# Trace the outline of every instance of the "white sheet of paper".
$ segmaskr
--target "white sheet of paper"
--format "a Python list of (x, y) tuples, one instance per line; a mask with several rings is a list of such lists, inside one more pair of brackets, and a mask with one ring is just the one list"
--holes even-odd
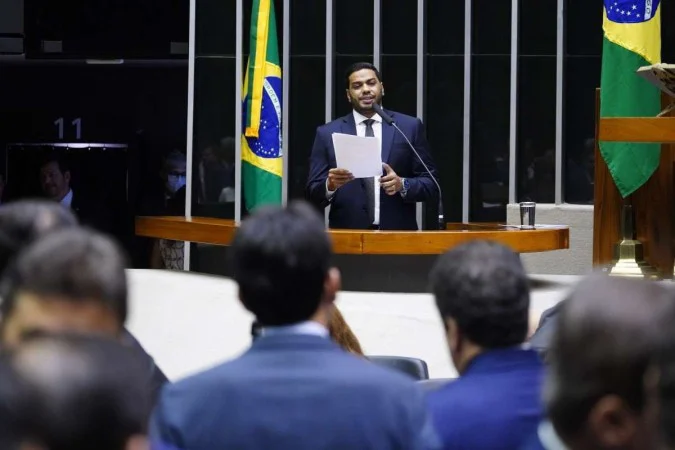
[(332, 138), (335, 152), (337, 167), (343, 169), (350, 171), (355, 178), (366, 178), (370, 177), (381, 176), (383, 171), (379, 140), (374, 137), (361, 137), (353, 135), (338, 133), (333, 133)]

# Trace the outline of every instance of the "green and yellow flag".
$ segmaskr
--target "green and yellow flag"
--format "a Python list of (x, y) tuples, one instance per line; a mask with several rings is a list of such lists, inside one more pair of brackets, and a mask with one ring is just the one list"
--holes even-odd
[[(639, 67), (660, 62), (661, 56), (661, 17), (659, 5), (660, 0), (604, 0), (602, 73), (601, 78), (601, 98), (600, 113), (601, 117), (621, 117), (656, 116), (660, 110), (660, 91), (635, 73)], [(600, 142), (600, 151), (609, 168), (618, 189), (623, 197), (630, 195), (647, 181), (658, 167), (660, 156), (660, 144), (609, 142)]]
[(243, 87), (242, 124), (243, 128), (242, 145), (242, 181), (245, 205), (249, 212), (264, 204), (281, 204), (282, 177), (281, 118), (282, 108), (281, 104), (282, 92), (281, 72), (278, 49), (276, 21), (273, 0), (253, 0), (250, 40), (250, 53)]

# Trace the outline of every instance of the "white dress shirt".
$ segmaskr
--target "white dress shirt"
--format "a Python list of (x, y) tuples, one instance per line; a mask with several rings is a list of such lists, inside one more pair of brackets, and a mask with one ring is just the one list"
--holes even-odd
[(329, 338), (329, 330), (325, 327), (317, 322), (311, 321), (305, 321), (299, 323), (283, 326), (277, 326), (263, 327), (261, 330), (261, 336), (271, 336), (294, 335), (312, 335)]
[(60, 202), (60, 204), (67, 208), (71, 208), (71, 206), (73, 198), (73, 192), (70, 188), (68, 192)]
[[(374, 189), (375, 193), (374, 198), (374, 225), (379, 225), (380, 219), (380, 176), (374, 178)], [(370, 119), (354, 110), (353, 114), (356, 127), (356, 135), (360, 137), (365, 137), (366, 127), (364, 121)], [(382, 119), (377, 113), (370, 118), (375, 121), (372, 125), (374, 136), (378, 139), (381, 153), (382, 147)], [(328, 180), (326, 180), (326, 195), (329, 200), (335, 192), (328, 189)]]

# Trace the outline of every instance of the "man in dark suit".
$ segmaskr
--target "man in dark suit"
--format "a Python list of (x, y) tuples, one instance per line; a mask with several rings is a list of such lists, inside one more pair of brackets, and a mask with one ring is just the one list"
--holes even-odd
[[(92, 317), (90, 313), (92, 308), (84, 302), (59, 302), (46, 303), (34, 302), (28, 310), (21, 303), (21, 295), (14, 298), (6, 290), (12, 286), (10, 272), (17, 270), (11, 264), (33, 244), (52, 233), (69, 229), (77, 230), (77, 220), (71, 211), (49, 201), (24, 200), (10, 203), (0, 208), (0, 273), (7, 272), (0, 293), (3, 299), (0, 309), (2, 316), (0, 323), (0, 347), (5, 348), (16, 346), (20, 340), (15, 338), (37, 331), (56, 328), (72, 328), (59, 325), (64, 323), (59, 317), (66, 318), (79, 327), (87, 324)], [(123, 327), (118, 337), (126, 345), (134, 349), (137, 354), (146, 361), (148, 385), (155, 399), (167, 378), (162, 371), (133, 335)], [(109, 265), (114, 253), (108, 247), (108, 254), (101, 255), (87, 254), (90, 263), (96, 266), (104, 259)], [(55, 277), (61, 276), (65, 278), (64, 268), (53, 263), (53, 255), (45, 263), (56, 265), (45, 273)], [(106, 274), (106, 284), (114, 282), (112, 272)], [(111, 308), (105, 307), (107, 317), (116, 315)], [(54, 286), (48, 287), (41, 285), (42, 290), (54, 293)], [(6, 335), (7, 328), (14, 328), (13, 338)], [(125, 320), (124, 316), (116, 320), (123, 324)], [(67, 245), (63, 245), (70, 253), (72, 249)], [(97, 327), (93, 327), (95, 332), (101, 332)], [(121, 301), (117, 299), (109, 301), (113, 303)], [(100, 279), (95, 285), (102, 286)], [(126, 308), (126, 295), (123, 300)], [(34, 300), (40, 300), (38, 295)]]
[(484, 241), (474, 241), (455, 248), (441, 256), (431, 274), (431, 284), (438, 308), (447, 331), (447, 339), (453, 361), (460, 375), (457, 380), (430, 394), (429, 401), (435, 424), (445, 449), (500, 450), (518, 449), (535, 431), (544, 414), (540, 396), (544, 370), (538, 352), (522, 347), (528, 331), (529, 309), (529, 295), (528, 280), (518, 255), (500, 244)]
[(275, 207), (258, 210), (241, 224), (232, 245), (234, 278), (238, 284), (240, 301), (256, 318), (261, 327), (261, 335), (242, 356), (165, 388), (151, 422), (151, 438), (153, 449), (261, 449), (326, 450), (411, 449), (436, 448), (437, 439), (427, 415), (422, 392), (412, 380), (403, 375), (380, 367), (343, 350), (329, 338), (328, 326), (333, 303), (340, 286), (340, 272), (330, 266), (331, 245), (321, 218), (310, 205), (294, 203), (285, 209)]
[[(318, 128), (310, 158), (310, 168), (306, 191), (307, 198), (321, 210), (330, 204), (329, 228), (350, 229), (417, 230), (415, 202), (423, 202), (438, 198), (439, 192), (434, 182), (401, 135), (394, 128), (383, 121), (373, 108), (374, 103), (380, 104), (384, 91), (379, 71), (371, 63), (356, 63), (349, 68), (346, 74), (347, 84), (346, 95), (353, 108), (353, 112)], [(383, 167), (383, 177), (355, 179), (348, 170), (337, 167), (332, 138), (332, 133), (339, 133), (378, 138), (380, 142)], [(433, 174), (438, 179), (422, 123), (419, 119), (391, 111), (386, 111), (406, 135)]]
[(674, 294), (671, 287), (645, 280), (610, 277), (603, 273), (596, 273), (581, 281), (560, 306), (556, 327), (553, 333), (548, 354), (549, 368), (547, 372), (544, 393), (549, 422), (544, 422), (527, 449), (544, 449), (555, 448), (548, 443), (554, 435), (570, 450), (600, 449), (617, 449), (630, 450), (664, 448), (654, 442), (660, 437), (655, 427), (659, 408), (653, 409), (651, 383), (653, 363), (658, 363), (661, 351), (671, 350), (675, 312)]
[(113, 234), (115, 230), (111, 215), (104, 205), (96, 200), (89, 197), (82, 189), (75, 192), (71, 186), (71, 173), (70, 168), (64, 158), (53, 155), (49, 155), (43, 162), (40, 168), (40, 179), (42, 190), (45, 196), (72, 210), (81, 224), (91, 227), (103, 232)]

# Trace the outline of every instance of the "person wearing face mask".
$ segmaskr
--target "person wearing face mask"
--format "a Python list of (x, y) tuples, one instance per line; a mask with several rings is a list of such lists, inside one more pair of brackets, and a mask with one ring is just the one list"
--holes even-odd
[[(165, 157), (160, 175), (163, 183), (164, 195), (163, 207), (158, 212), (162, 215), (170, 215), (183, 216), (185, 212), (186, 180), (186, 155), (174, 149)], [(184, 242), (160, 239), (155, 242), (151, 259), (151, 267), (175, 270), (183, 270), (183, 266)]]

